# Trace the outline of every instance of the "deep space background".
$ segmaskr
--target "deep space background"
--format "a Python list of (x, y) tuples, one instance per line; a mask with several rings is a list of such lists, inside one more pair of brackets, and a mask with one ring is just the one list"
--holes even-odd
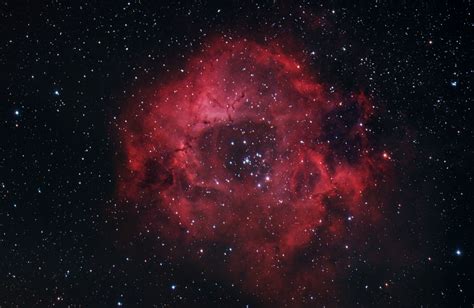
[[(0, 289), (0, 307), (67, 306), (102, 307), (106, 306), (235, 307), (285, 306), (374, 307), (470, 307), (474, 302), (472, 274), (473, 190), (472, 33), (472, 5), (471, 1), (367, 2), (358, 5), (348, 1), (313, 2), (309, 1), (133, 1), (127, 2), (89, 1), (3, 1), (0, 5)], [(370, 123), (372, 147), (384, 151), (393, 170), (387, 191), (380, 198), (381, 221), (368, 236), (374, 250), (381, 251), (376, 265), (358, 258), (342, 283), (324, 285), (331, 295), (323, 298), (276, 300), (241, 288), (225, 275), (214, 273), (212, 262), (197, 263), (175, 253), (179, 242), (165, 244), (140, 229), (140, 211), (125, 204), (117, 195), (118, 171), (123, 160), (123, 151), (117, 131), (121, 117), (136, 93), (153, 86), (163, 79), (177, 78), (184, 62), (201, 50), (201, 46), (210, 36), (247, 38), (263, 42), (266, 37), (285, 39), (291, 37), (302, 45), (318, 78), (346, 92), (364, 89), (377, 110)]]

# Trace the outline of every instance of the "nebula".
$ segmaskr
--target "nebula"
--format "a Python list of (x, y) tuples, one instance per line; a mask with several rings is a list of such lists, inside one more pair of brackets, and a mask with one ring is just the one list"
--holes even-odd
[(122, 148), (125, 158), (119, 169), (118, 195), (129, 204), (135, 203), (142, 227), (174, 245), (174, 255), (184, 256), (199, 267), (212, 268), (218, 277), (231, 282), (248, 294), (269, 302), (308, 302), (313, 298), (329, 296), (333, 291), (330, 284), (351, 261), (340, 257), (353, 234), (350, 224), (359, 217), (377, 217), (378, 208), (367, 201), (367, 195), (373, 187), (387, 155), (377, 152), (371, 144), (366, 125), (374, 113), (373, 101), (361, 91), (344, 92), (319, 80), (304, 53), (277, 41), (260, 43), (252, 40), (215, 38), (210, 40), (167, 80), (149, 88), (149, 92), (143, 100), (132, 98), (121, 118), (119, 133)]

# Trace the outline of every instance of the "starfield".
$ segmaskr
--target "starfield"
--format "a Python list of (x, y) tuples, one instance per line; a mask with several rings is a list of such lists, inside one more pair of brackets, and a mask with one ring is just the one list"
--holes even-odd
[(472, 274), (473, 129), (472, 102), (472, 4), (467, 1), (454, 2), (382, 3), (264, 1), (174, 2), (137, 0), (126, 2), (5, 2), (0, 5), (0, 56), (2, 136), (0, 151), (0, 276), (0, 306), (43, 307), (469, 307), (474, 304)]

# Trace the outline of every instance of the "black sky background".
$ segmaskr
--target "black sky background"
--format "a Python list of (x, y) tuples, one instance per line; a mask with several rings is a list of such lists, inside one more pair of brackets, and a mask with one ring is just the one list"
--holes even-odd
[[(374, 99), (378, 114), (372, 125), (375, 147), (390, 149), (397, 170), (396, 185), (388, 195), (392, 203), (401, 203), (401, 210), (388, 209), (385, 216), (387, 228), (373, 237), (383, 247), (398, 247), (399, 242), (416, 250), (419, 259), (409, 264), (388, 257), (383, 261), (397, 269), (389, 275), (395, 287), (391, 290), (377, 288), (380, 283), (370, 267), (351, 277), (342, 297), (335, 302), (339, 306), (470, 307), (473, 302), (472, 261), (473, 142), (472, 81), (472, 3), (464, 1), (366, 3), (359, 6), (338, 0), (324, 3), (267, 1), (188, 2), (132, 1), (126, 2), (3, 1), (0, 5), (0, 110), (0, 306), (118, 306), (230, 306), (261, 305), (260, 299), (242, 293), (230, 283), (183, 260), (173, 259), (146, 235), (140, 234), (132, 227), (135, 220), (115, 199), (115, 169), (121, 158), (119, 142), (114, 133), (115, 121), (132, 95), (166, 76), (172, 76), (189, 56), (200, 50), (200, 44), (214, 34), (263, 40), (267, 37), (293, 37), (315, 54), (311, 65), (323, 81), (349, 91), (363, 87)], [(310, 27), (308, 17), (324, 20), (324, 26)], [(368, 292), (364, 290), (366, 280), (372, 286)]]

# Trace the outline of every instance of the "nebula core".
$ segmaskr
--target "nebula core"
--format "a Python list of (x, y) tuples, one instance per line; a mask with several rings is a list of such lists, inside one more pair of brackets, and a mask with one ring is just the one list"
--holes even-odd
[(380, 215), (378, 207), (367, 201), (369, 193), (376, 183), (375, 179), (389, 157), (375, 150), (367, 134), (366, 123), (373, 114), (373, 102), (362, 92), (347, 93), (319, 80), (306, 54), (279, 41), (259, 43), (250, 39), (211, 39), (173, 77), (150, 89), (146, 100), (132, 99), (123, 115), (119, 132), (126, 162), (119, 171), (118, 189), (120, 197), (138, 206), (141, 227), (173, 244), (176, 257), (185, 257), (199, 267), (210, 269), (220, 278), (231, 282), (248, 294), (276, 301), (309, 301), (313, 298), (324, 297), (335, 291), (330, 285), (352, 262), (340, 256), (348, 245), (357, 245), (354, 236), (363, 242), (363, 234), (354, 235), (351, 224), (361, 216), (375, 223)]

